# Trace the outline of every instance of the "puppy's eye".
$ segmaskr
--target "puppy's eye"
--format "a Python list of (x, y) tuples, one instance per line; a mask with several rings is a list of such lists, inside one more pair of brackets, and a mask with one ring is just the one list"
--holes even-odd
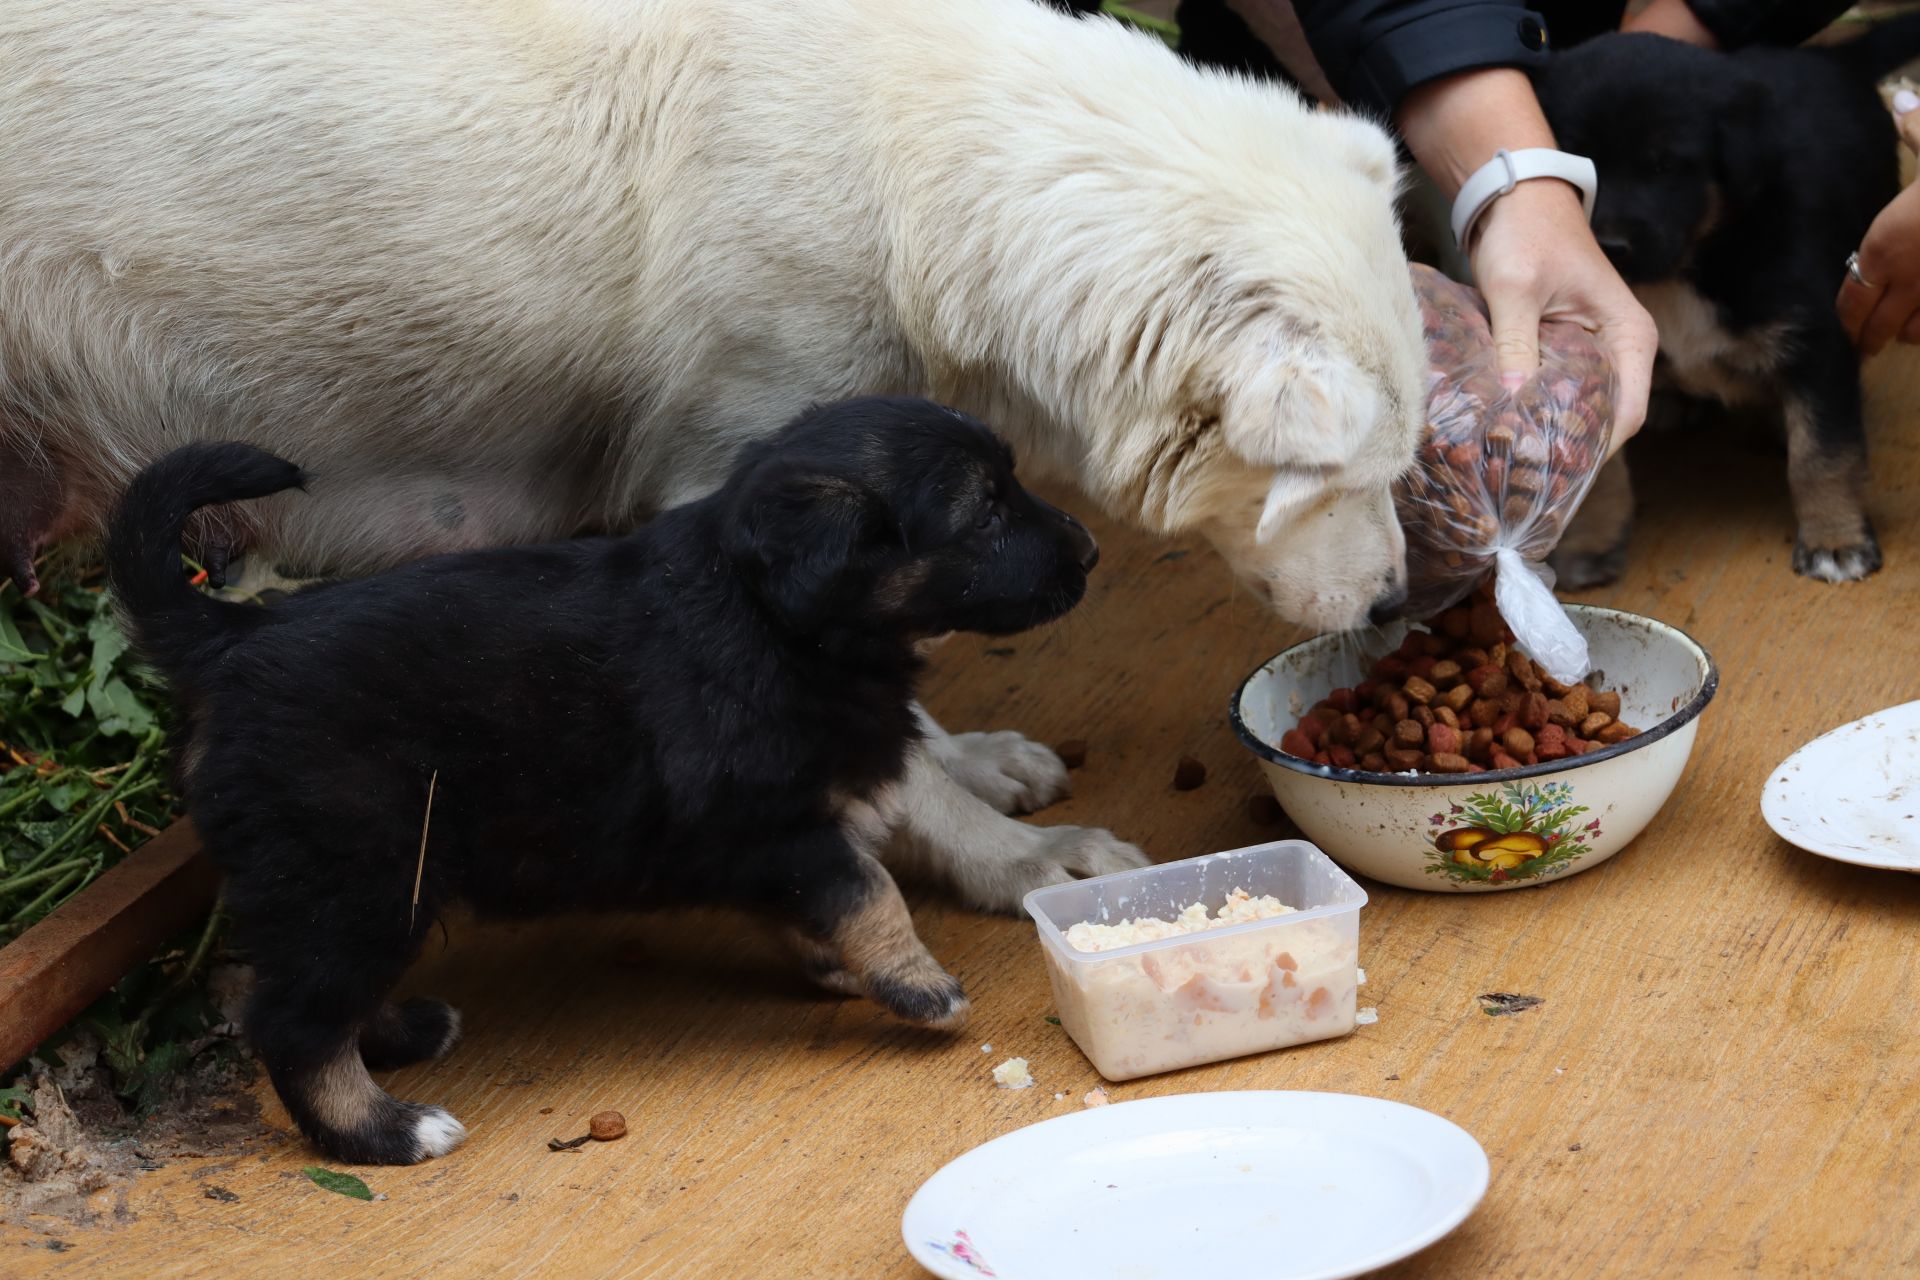
[(996, 499), (984, 508), (975, 520), (975, 528), (979, 530), (988, 530), (999, 526), (1003, 521), (1003, 511), (1000, 502)]

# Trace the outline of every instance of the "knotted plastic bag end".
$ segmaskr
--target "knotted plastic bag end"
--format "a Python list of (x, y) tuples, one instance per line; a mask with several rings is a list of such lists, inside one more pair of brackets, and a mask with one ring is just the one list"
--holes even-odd
[(1514, 549), (1504, 548), (1495, 553), (1495, 598), (1498, 609), (1515, 636), (1519, 647), (1554, 679), (1568, 685), (1583, 681), (1591, 669), (1589, 647), (1552, 591), (1553, 573), (1547, 565), (1526, 560)]

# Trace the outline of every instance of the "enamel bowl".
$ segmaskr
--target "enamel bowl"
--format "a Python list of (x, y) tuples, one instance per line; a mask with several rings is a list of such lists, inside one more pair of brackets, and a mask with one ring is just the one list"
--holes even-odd
[(1277, 799), (1306, 836), (1347, 869), (1389, 884), (1436, 891), (1479, 892), (1537, 885), (1599, 864), (1633, 841), (1668, 799), (1688, 760), (1702, 712), (1717, 690), (1718, 672), (1709, 654), (1683, 631), (1650, 618), (1595, 606), (1567, 605), (1568, 614), (1589, 643), (1595, 673), (1590, 680), (1621, 693), (1623, 720), (1643, 729), (1635, 738), (1564, 760), (1477, 774), (1396, 774), (1323, 766), (1281, 752), (1277, 743), (1304, 711), (1335, 688), (1355, 686), (1375, 659), (1397, 646), (1407, 627), (1396, 623), (1364, 642), (1351, 635), (1323, 635), (1283, 651), (1256, 670), (1237, 691), (1230, 710), (1235, 732), (1260, 758)]

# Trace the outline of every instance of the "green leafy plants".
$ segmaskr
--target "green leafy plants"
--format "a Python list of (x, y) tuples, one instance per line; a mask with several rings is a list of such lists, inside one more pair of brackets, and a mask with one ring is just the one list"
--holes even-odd
[(81, 889), (168, 821), (171, 798), (166, 789), (162, 694), (137, 669), (99, 582), (99, 572), (53, 570), (39, 598), (24, 599), (12, 582), (0, 583), (0, 945), (16, 936)]
[[(172, 820), (164, 732), (167, 707), (164, 694), (137, 665), (111, 608), (99, 570), (56, 564), (47, 565), (40, 594), (26, 600), (10, 581), (0, 581), (0, 947), (18, 937)], [(47, 1046), (56, 1053), (78, 1030), (93, 1033), (115, 1089), (138, 1113), (152, 1110), (169, 1079), (221, 1020), (200, 985), (215, 952), (222, 918), (216, 912), (188, 935), (123, 980)]]

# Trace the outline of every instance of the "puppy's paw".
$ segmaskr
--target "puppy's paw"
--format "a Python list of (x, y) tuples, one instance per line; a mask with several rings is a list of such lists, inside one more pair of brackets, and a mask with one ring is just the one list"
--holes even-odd
[(934, 756), (955, 782), (1003, 814), (1029, 813), (1051, 804), (1069, 794), (1068, 771), (1057, 755), (1049, 748), (1012, 731), (958, 733), (934, 744)]
[(388, 1003), (362, 1028), (359, 1039), (361, 1055), (370, 1070), (389, 1070), (444, 1056), (458, 1040), (461, 1030), (461, 1019), (458, 1010), (439, 1000), (413, 998), (398, 1004)]
[(990, 912), (1016, 915), (1026, 894), (1037, 888), (1151, 865), (1148, 857), (1139, 849), (1100, 829), (1065, 826), (1027, 829), (1035, 838), (1030, 845), (1005, 859), (985, 866), (976, 865), (965, 886), (965, 895), (971, 905)]
[(449, 1112), (437, 1106), (399, 1102), (381, 1092), (378, 1103), (363, 1122), (339, 1130), (320, 1123), (302, 1125), (312, 1139), (334, 1159), (353, 1164), (410, 1165), (448, 1154), (468, 1137), (466, 1128)]
[(1068, 769), (1051, 750), (1005, 728), (999, 733), (956, 733), (935, 747), (935, 757), (951, 778), (1003, 814), (1028, 814), (1068, 795)]
[(1574, 591), (1608, 584), (1618, 579), (1625, 567), (1628, 547), (1624, 542), (1599, 552), (1557, 550), (1549, 555), (1549, 564), (1556, 576), (1556, 586), (1562, 590)]
[(954, 1029), (964, 1022), (971, 1008), (960, 981), (930, 960), (904, 968), (876, 972), (868, 976), (864, 994), (903, 1020), (936, 1029)]
[(1793, 558), (1793, 568), (1796, 574), (1831, 583), (1857, 581), (1871, 575), (1882, 567), (1883, 557), (1877, 542), (1870, 533), (1864, 542), (1850, 546), (1834, 547), (1811, 547), (1802, 542), (1796, 542)]
[(405, 1108), (409, 1115), (416, 1154), (411, 1163), (446, 1155), (463, 1142), (468, 1135), (467, 1128), (450, 1113), (441, 1107), (408, 1103)]

